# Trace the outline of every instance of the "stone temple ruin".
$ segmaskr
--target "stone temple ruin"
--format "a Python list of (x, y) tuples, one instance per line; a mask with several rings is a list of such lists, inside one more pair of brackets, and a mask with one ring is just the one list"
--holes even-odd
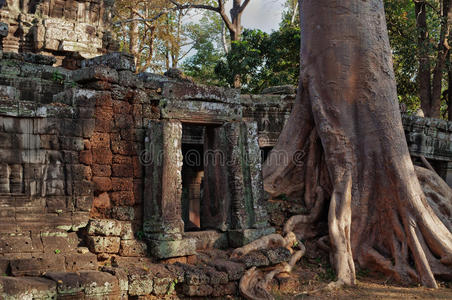
[[(290, 259), (287, 248), (255, 251), (238, 260), (230, 260), (223, 249), (238, 247), (281, 228), (284, 218), (302, 209), (293, 198), (269, 201), (263, 189), (261, 168), (263, 160), (274, 145), (290, 113), (295, 96), (293, 88), (274, 88), (261, 95), (241, 95), (238, 90), (199, 85), (169, 72), (169, 77), (148, 73), (136, 74), (133, 57), (117, 52), (104, 25), (108, 22), (110, 2), (104, 1), (8, 1), (0, 11), (0, 36), (3, 40), (0, 64), (0, 276), (0, 298), (11, 299), (122, 299), (170, 295), (181, 297), (201, 296), (210, 298), (237, 294), (237, 284), (246, 269), (253, 266), (270, 266)], [(404, 125), (413, 160), (424, 155), (448, 182), (452, 184), (452, 123), (404, 115)], [(283, 278), (278, 278), (280, 289), (291, 285)]]

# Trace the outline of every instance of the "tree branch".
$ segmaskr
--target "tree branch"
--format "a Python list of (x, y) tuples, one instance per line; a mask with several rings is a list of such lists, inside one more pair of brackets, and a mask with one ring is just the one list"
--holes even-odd
[(249, 3), (251, 1), (249, 0), (245, 0), (241, 6), (240, 5), (239, 11), (240, 13), (243, 12), (243, 11)]

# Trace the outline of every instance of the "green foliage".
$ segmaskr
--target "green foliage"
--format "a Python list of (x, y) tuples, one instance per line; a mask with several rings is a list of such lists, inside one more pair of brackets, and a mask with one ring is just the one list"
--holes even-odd
[(64, 75), (58, 71), (54, 71), (52, 74), (52, 80), (57, 83), (62, 84), (64, 84), (64, 79), (65, 81)]
[(196, 52), (194, 55), (185, 60), (182, 66), (185, 74), (191, 77), (196, 81), (203, 84), (216, 85), (220, 85), (221, 83), (214, 73), (215, 67), (218, 61), (223, 57), (224, 53), (221, 42), (222, 21), (218, 14), (210, 11), (205, 11), (202, 18), (198, 22), (189, 24), (187, 28), (189, 38), (194, 41), (193, 48)]
[(144, 236), (144, 232), (140, 230), (141, 231), (137, 231), (135, 234), (136, 238), (139, 240), (143, 240), (145, 235)]
[(216, 75), (227, 85), (232, 86), (236, 74), (241, 75), (242, 87), (243, 92), (258, 93), (265, 88), (270, 86), (290, 84), (294, 85), (298, 82), (299, 64), (300, 38), (300, 31), (298, 27), (286, 23), (284, 26), (270, 34), (257, 30), (244, 29), (242, 36), (242, 40), (237, 42), (232, 43), (230, 52), (217, 65), (215, 69)]
[(57, 254), (61, 253), (61, 250), (57, 249), (56, 250), (55, 248), (54, 253)]
[(175, 279), (171, 282), (166, 294), (169, 295), (174, 292), (176, 286), (178, 282), (178, 281), (179, 280)]

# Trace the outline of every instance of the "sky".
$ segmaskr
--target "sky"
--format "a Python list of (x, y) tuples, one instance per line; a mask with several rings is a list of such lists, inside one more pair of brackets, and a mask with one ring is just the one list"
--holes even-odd
[[(242, 19), (242, 27), (250, 29), (259, 29), (268, 33), (271, 33), (272, 30), (276, 30), (278, 29), (285, 0), (250, 0), (250, 2), (243, 12)], [(232, 6), (232, 1), (230, 0), (226, 2), (225, 9), (227, 13), (228, 17), (230, 17), (229, 12)], [(196, 13), (190, 17), (189, 16), (189, 21), (195, 21), (201, 16)]]
[[(269, 33), (273, 30), (278, 29), (279, 24), (281, 20), (281, 14), (283, 10), (284, 0), (251, 0), (244, 12), (242, 16), (242, 23), (243, 27), (251, 29), (259, 29)], [(232, 1), (228, 1), (226, 6), (228, 13), (232, 5)]]

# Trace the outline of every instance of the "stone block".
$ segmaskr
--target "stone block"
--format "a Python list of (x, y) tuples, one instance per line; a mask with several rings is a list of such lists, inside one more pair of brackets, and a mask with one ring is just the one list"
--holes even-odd
[(51, 254), (45, 254), (30, 258), (18, 259), (14, 259), (10, 261), (11, 273), (14, 276), (39, 276), (44, 273), (47, 272), (65, 271), (65, 260), (63, 255), (53, 253)]
[(96, 270), (98, 269), (98, 265), (97, 256), (94, 254), (87, 252), (89, 253), (84, 253), (82, 254), (76, 253), (64, 255), (65, 259), (65, 261), (66, 271), (71, 272), (73, 272), (81, 270)]
[(228, 248), (228, 240), (227, 233), (218, 232), (214, 230), (206, 230), (208, 231), (190, 232), (186, 232), (185, 235), (190, 238), (196, 239), (196, 250), (202, 250), (215, 248), (220, 249), (224, 249)]
[[(133, 191), (134, 187), (134, 183), (132, 178), (123, 178), (113, 177), (112, 180), (112, 190), (115, 191)], [(134, 202), (129, 199), (127, 203), (134, 204), (132, 203)]]
[[(113, 192), (110, 194), (111, 202), (116, 205), (129, 205), (133, 204), (134, 201), (133, 192), (129, 191), (116, 191), (118, 192)], [(125, 216), (124, 213), (124, 212), (128, 215), (132, 212), (128, 208), (126, 212), (125, 209), (116, 209), (115, 214), (121, 215), (124, 215), (121, 219), (122, 221), (125, 217), (127, 220), (130, 218)], [(117, 190), (118, 188), (116, 187), (112, 190)]]
[(252, 266), (258, 267), (269, 266), (270, 262), (268, 258), (261, 252), (257, 251), (253, 251), (245, 255), (238, 260), (239, 261), (244, 264), (247, 268), (254, 267)]
[(272, 227), (264, 227), (266, 228), (252, 229), (236, 230), (232, 230), (228, 231), (229, 246), (233, 248), (238, 248), (250, 243), (251, 242), (261, 237), (266, 235), (273, 234), (276, 230)]
[(44, 252), (49, 253), (68, 253), (74, 251), (77, 246), (78, 246), (79, 242), (78, 235), (74, 232), (67, 233), (65, 232), (41, 232), (41, 238), (44, 248)]
[(126, 115), (130, 114), (131, 109), (131, 105), (128, 102), (120, 100), (113, 100), (113, 112), (116, 114), (122, 114)]
[(187, 239), (176, 240), (174, 241), (170, 241), (150, 240), (149, 244), (151, 249), (151, 254), (155, 257), (160, 259), (183, 256), (192, 255), (196, 253), (196, 240), (187, 238)]
[(106, 192), (111, 190), (112, 188), (112, 182), (110, 177), (98, 177), (96, 176), (92, 178), (92, 182), (94, 183), (94, 190), (100, 192)]
[(131, 164), (113, 164), (112, 167), (112, 175), (116, 177), (133, 177), (133, 165)]
[(218, 297), (237, 294), (238, 289), (237, 287), (237, 283), (235, 282), (229, 282), (229, 283), (217, 285), (214, 285), (213, 288), (212, 297)]
[(133, 207), (123, 206), (119, 207), (113, 207), (111, 213), (113, 218), (123, 221), (134, 221), (136, 216), (135, 215), (135, 211)]
[(99, 148), (93, 147), (92, 151), (93, 153), (93, 163), (108, 165), (110, 165), (112, 162), (112, 155), (113, 157), (111, 150), (108, 148)]
[(91, 252), (98, 253), (118, 253), (120, 248), (120, 239), (119, 237), (115, 237), (93, 236), (89, 236), (85, 239), (87, 239), (88, 246)]
[(0, 253), (25, 253), (40, 252), (42, 249), (36, 247), (33, 242), (30, 235), (18, 234), (0, 234)]
[(72, 78), (75, 82), (82, 83), (93, 81), (107, 81), (113, 83), (117, 83), (119, 79), (118, 72), (114, 69), (100, 65), (88, 67), (76, 70), (72, 73)]
[(83, 271), (75, 273), (50, 272), (45, 274), (45, 277), (50, 279), (57, 283), (58, 298), (71, 297), (71, 299), (93, 299), (89, 297), (97, 297), (101, 298), (109, 296), (114, 296), (119, 294), (119, 288), (117, 279), (112, 275), (106, 272), (88, 271)]
[(287, 248), (283, 247), (277, 247), (279, 248), (274, 248), (261, 250), (262, 253), (268, 258), (271, 265), (279, 264), (280, 263), (289, 261), (291, 257), (291, 253), (290, 252)]
[(183, 294), (190, 297), (205, 297), (210, 296), (213, 292), (213, 287), (209, 285), (204, 284), (202, 285), (192, 285), (184, 284), (183, 287)]
[(121, 242), (119, 254), (122, 256), (137, 257), (144, 257), (148, 256), (148, 248), (147, 244), (143, 241), (135, 240), (136, 239), (132, 239), (130, 240), (122, 240)]
[(129, 296), (133, 296), (150, 295), (153, 290), (153, 279), (151, 274), (146, 271), (142, 269), (137, 269), (136, 268), (129, 270), (128, 279)]
[(29, 277), (22, 277), (18, 278), (16, 277), (0, 276), (0, 298), (3, 299), (56, 299), (57, 295), (56, 283), (51, 280), (43, 278)]
[(208, 261), (208, 265), (214, 267), (219, 271), (227, 273), (229, 281), (233, 281), (240, 280), (240, 279), (243, 275), (245, 271), (245, 265), (241, 263), (235, 262), (229, 260), (221, 259), (216, 259), (209, 262)]
[(104, 65), (119, 71), (126, 70), (133, 72), (135, 72), (136, 69), (133, 56), (131, 55), (119, 52), (113, 52), (104, 55), (82, 61), (81, 64), (82, 68), (93, 66)]
[(90, 235), (113, 236), (120, 236), (122, 231), (122, 223), (115, 220), (107, 219), (92, 219), (89, 223), (87, 229), (88, 234)]
[(106, 165), (94, 164), (91, 167), (93, 176), (108, 177), (112, 176), (111, 175), (111, 167), (110, 165)]

